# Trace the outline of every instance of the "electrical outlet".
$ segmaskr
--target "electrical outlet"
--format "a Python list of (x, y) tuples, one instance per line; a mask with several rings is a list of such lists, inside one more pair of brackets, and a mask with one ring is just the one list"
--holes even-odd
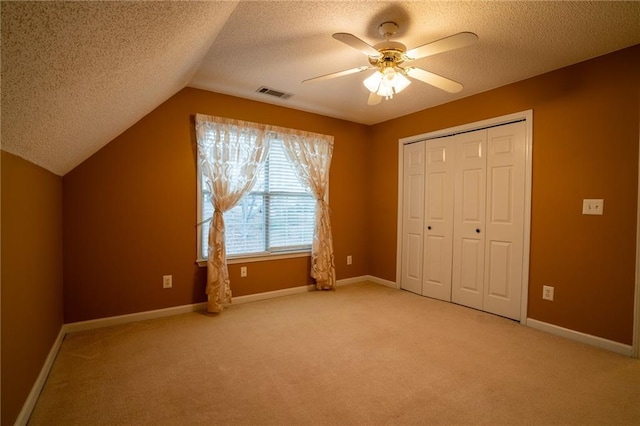
[(582, 214), (587, 215), (603, 215), (603, 209), (604, 199), (583, 199), (583, 207)]
[(247, 267), (244, 266), (240, 268), (240, 276), (243, 277), (247, 277)]
[(163, 288), (172, 288), (172, 275), (164, 275), (163, 278)]
[(346, 261), (347, 265), (351, 265), (352, 263), (352, 256), (350, 255), (348, 255), (346, 259)]
[(543, 291), (542, 298), (545, 300), (553, 301), (554, 299), (554, 287), (544, 285), (543, 287)]

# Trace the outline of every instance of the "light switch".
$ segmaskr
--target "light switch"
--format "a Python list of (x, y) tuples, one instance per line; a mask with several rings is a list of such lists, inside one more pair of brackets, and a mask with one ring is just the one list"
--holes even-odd
[(583, 199), (583, 207), (582, 214), (587, 215), (603, 215), (603, 211), (604, 199)]

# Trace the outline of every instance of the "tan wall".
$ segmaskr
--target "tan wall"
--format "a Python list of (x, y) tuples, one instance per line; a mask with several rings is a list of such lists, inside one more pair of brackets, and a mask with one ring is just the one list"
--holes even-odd
[[(182, 90), (64, 177), (64, 223), (65, 323), (194, 303), (204, 301), (206, 268), (196, 266), (196, 170), (193, 116), (198, 113), (222, 116), (334, 135), (335, 141), (330, 178), (330, 200), (337, 274), (338, 279), (368, 274), (367, 222), (361, 218), (367, 217), (367, 126), (238, 98), (188, 88)], [(240, 279), (239, 264), (229, 266), (233, 295), (238, 296), (309, 284), (309, 258), (247, 263), (248, 277)], [(162, 275), (173, 274), (173, 289), (162, 289)], [(353, 265), (346, 266), (346, 255), (353, 255)]]
[[(626, 344), (632, 344), (638, 161), (640, 45), (625, 50), (464, 99), (376, 125), (372, 133), (370, 180), (371, 230), (370, 274), (395, 282), (398, 162), (398, 139), (533, 108), (533, 175), (531, 249), (528, 317)], [(583, 216), (581, 212), (582, 198), (600, 198), (604, 200), (604, 216)], [(543, 285), (555, 286), (555, 300), (551, 302), (541, 300)]]
[(62, 179), (47, 171), (20, 158), (1, 151), (1, 201), (2, 205), (1, 228), (2, 300), (1, 317), (2, 425), (8, 425), (14, 423), (63, 324), (62, 277)]

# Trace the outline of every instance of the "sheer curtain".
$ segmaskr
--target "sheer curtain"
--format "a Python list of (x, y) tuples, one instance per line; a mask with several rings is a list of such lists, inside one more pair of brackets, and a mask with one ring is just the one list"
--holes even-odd
[(327, 290), (335, 288), (335, 268), (328, 199), (329, 172), (333, 149), (333, 136), (291, 130), (282, 135), (286, 155), (294, 167), (299, 180), (312, 191), (317, 202), (314, 235), (312, 247), (311, 275), (316, 281), (317, 289)]
[(222, 312), (225, 303), (231, 303), (231, 290), (226, 257), (225, 232), (223, 213), (235, 206), (245, 194), (249, 192), (254, 185), (259, 171), (264, 164), (268, 149), (265, 137), (265, 126), (254, 123), (196, 114), (196, 130), (199, 164), (207, 186), (210, 192), (214, 211), (209, 232), (208, 243), (209, 253), (207, 261), (207, 281), (206, 292), (208, 296), (208, 312)]

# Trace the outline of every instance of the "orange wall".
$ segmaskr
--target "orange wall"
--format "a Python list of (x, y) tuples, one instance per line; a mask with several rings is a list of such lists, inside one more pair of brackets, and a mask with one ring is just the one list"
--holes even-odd
[[(640, 46), (635, 46), (621, 51), (490, 91), (373, 126), (369, 176), (370, 215), (371, 243), (369, 274), (395, 282), (398, 164), (398, 139), (521, 111), (533, 109), (533, 168), (531, 250), (528, 317), (626, 344), (632, 343), (638, 165)], [(604, 216), (583, 216), (581, 212), (582, 198), (600, 198), (604, 200)], [(551, 302), (541, 300), (543, 285), (555, 286), (555, 300)]]
[[(195, 303), (204, 301), (206, 268), (196, 266), (196, 156), (193, 117), (196, 113), (222, 116), (327, 134), (335, 137), (330, 179), (330, 199), (337, 278), (341, 279), (368, 274), (368, 251), (367, 206), (367, 126), (276, 106), (195, 89), (188, 88), (179, 92), (69, 173), (63, 177), (64, 247), (64, 322), (72, 322)], [(303, 258), (244, 264), (248, 267), (248, 277), (240, 278), (239, 270), (242, 264), (229, 265), (233, 295), (238, 296), (309, 284), (309, 257)], [(162, 275), (173, 274), (173, 289), (162, 289)], [(353, 255), (353, 265), (346, 266), (346, 255)]]
[(1, 424), (8, 425), (14, 423), (63, 324), (62, 273), (62, 179), (55, 175), (18, 157), (1, 151), (1, 201), (2, 205), (1, 230), (2, 297), (1, 316), (1, 384), (2, 390), (1, 403), (2, 409)]

